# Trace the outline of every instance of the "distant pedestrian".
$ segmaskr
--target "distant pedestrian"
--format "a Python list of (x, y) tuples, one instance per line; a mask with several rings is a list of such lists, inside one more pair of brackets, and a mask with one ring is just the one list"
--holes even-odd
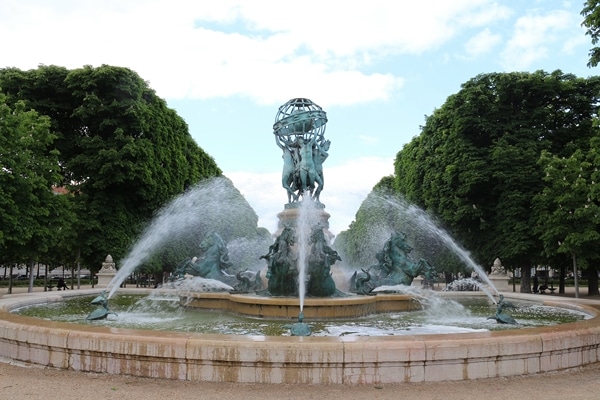
[(57, 290), (61, 290), (61, 289), (65, 290), (69, 289), (65, 282), (63, 278), (59, 278), (57, 285)]

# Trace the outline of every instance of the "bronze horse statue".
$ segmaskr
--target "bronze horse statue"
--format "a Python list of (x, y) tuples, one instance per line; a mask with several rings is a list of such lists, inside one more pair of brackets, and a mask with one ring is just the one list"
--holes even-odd
[(173, 274), (173, 279), (183, 279), (186, 274), (207, 279), (215, 279), (232, 286), (237, 282), (236, 276), (225, 273), (225, 269), (231, 267), (229, 259), (228, 250), (225, 242), (218, 233), (214, 232), (205, 237), (200, 246), (202, 254), (199, 258), (187, 259), (176, 268)]
[(421, 275), (430, 282), (435, 282), (436, 278), (435, 268), (429, 264), (426, 260), (420, 259), (415, 263), (408, 254), (412, 251), (412, 247), (406, 242), (406, 234), (402, 232), (395, 232), (391, 236), (385, 243), (382, 250), (375, 255), (379, 263), (360, 273), (355, 272), (351, 279), (351, 290), (356, 293), (367, 294), (377, 287), (382, 286), (390, 286), (401, 285), (410, 286), (415, 278)]

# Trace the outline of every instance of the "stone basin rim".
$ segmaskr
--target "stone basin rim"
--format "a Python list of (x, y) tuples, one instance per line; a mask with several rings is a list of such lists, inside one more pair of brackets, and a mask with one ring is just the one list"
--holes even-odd
[[(37, 303), (56, 302), (68, 297), (95, 295), (102, 290), (92, 289), (69, 292), (37, 292), (26, 294), (7, 295), (0, 299), (0, 362), (6, 362), (88, 372), (128, 375), (175, 380), (271, 384), (380, 384), (465, 380), (534, 374), (572, 369), (600, 361), (600, 301), (523, 294), (505, 293), (506, 299), (517, 299), (586, 312), (593, 317), (584, 320), (560, 325), (485, 332), (405, 336), (337, 337), (247, 336), (173, 332), (101, 327), (43, 320), (11, 313), (15, 308)], [(150, 293), (151, 289), (121, 289), (119, 293)], [(484, 294), (470, 291), (469, 296)]]

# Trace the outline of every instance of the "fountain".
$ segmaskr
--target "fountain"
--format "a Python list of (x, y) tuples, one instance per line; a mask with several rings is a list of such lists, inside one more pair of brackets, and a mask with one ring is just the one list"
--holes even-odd
[[(189, 284), (190, 293), (183, 294), (181, 301), (191, 307), (226, 310), (252, 317), (277, 318), (295, 322), (289, 326), (290, 336), (202, 334), (198, 333), (145, 330), (96, 325), (92, 322), (82, 325), (36, 319), (14, 314), (9, 311), (31, 304), (61, 302), (68, 297), (99, 294), (97, 290), (36, 293), (6, 296), (0, 300), (0, 358), (58, 368), (171, 379), (228, 382), (321, 384), (368, 384), (473, 379), (538, 373), (568, 369), (600, 361), (600, 305), (580, 299), (553, 301), (551, 297), (504, 293), (498, 304), (495, 319), (504, 319), (508, 298), (579, 310), (587, 315), (588, 319), (557, 326), (451, 334), (412, 334), (393, 336), (315, 336), (305, 319), (354, 318), (359, 315), (404, 311), (421, 308), (417, 294), (410, 290), (398, 295), (399, 283), (411, 283), (402, 275), (407, 271), (431, 274), (432, 267), (424, 260), (412, 261), (406, 235), (396, 228), (375, 233), (373, 237), (381, 237), (376, 250), (378, 263), (355, 272), (352, 294), (339, 290), (332, 270), (342, 257), (329, 245), (328, 217), (321, 196), (325, 182), (322, 167), (331, 143), (323, 137), (327, 119), (324, 111), (308, 99), (293, 99), (279, 108), (273, 128), (277, 145), (282, 149), (284, 162), (282, 181), (288, 200), (279, 216), (280, 223), (275, 242), (258, 257), (266, 271), (243, 269), (226, 273), (233, 263), (220, 252), (208, 262), (208, 252), (223, 245), (219, 229), (235, 223), (237, 210), (224, 204), (206, 203), (209, 198), (228, 198), (218, 180), (203, 183), (180, 197), (160, 212), (125, 259), (107, 289), (108, 294), (96, 301), (102, 308), (97, 315), (108, 316), (108, 302), (115, 293), (154, 293), (151, 289), (122, 289), (119, 285), (167, 239), (178, 238), (197, 225), (203, 225), (204, 253), (197, 259), (184, 260), (171, 283), (181, 289)], [(439, 238), (480, 275), (493, 293), (479, 292), (468, 294), (492, 297), (497, 292), (468, 254), (416, 207), (381, 196), (378, 203), (395, 213), (408, 215), (425, 230)], [(219, 282), (221, 289), (211, 292), (198, 291), (195, 282)], [(261, 275), (268, 279), (266, 289), (253, 286)], [(211, 224), (203, 218), (224, 218)], [(209, 208), (212, 213), (198, 213)]]

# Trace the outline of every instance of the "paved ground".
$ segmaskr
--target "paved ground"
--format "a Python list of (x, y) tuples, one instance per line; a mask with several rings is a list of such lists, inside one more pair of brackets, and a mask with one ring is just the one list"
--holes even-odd
[[(10, 364), (0, 360), (0, 399), (81, 400), (98, 400), (127, 399), (134, 400), (169, 399), (217, 399), (222, 400), (233, 399), (256, 400), (279, 399), (317, 399), (338, 400), (359, 399), (462, 400), (469, 399), (500, 400), (515, 399), (538, 400), (552, 398), (570, 400), (592, 400), (600, 397), (600, 363), (573, 370), (537, 375), (452, 382), (384, 385), (345, 386), (341, 385), (324, 386), (314, 385), (262, 385), (171, 381), (100, 374), (94, 374)], [(27, 288), (16, 288), (12, 293), (23, 293)], [(584, 288), (580, 295), (585, 299), (589, 299)], [(1, 288), (0, 295), (6, 294), (6, 288)], [(565, 296), (574, 297), (570, 290)], [(600, 300), (600, 296), (593, 296), (594, 300)]]
[(324, 386), (314, 385), (263, 385), (169, 381), (154, 379), (84, 373), (72, 371), (32, 368), (0, 363), (0, 399), (79, 400), (110, 400), (114, 399), (143, 400), (160, 399), (167, 400), (182, 399), (242, 399), (246, 400), (291, 399), (347, 400), (354, 399), (464, 400), (468, 399), (489, 400), (540, 400), (544, 399), (585, 400), (597, 399), (600, 395), (600, 363), (572, 371), (521, 377), (487, 379), (470, 381), (384, 385), (345, 386), (341, 385)]

